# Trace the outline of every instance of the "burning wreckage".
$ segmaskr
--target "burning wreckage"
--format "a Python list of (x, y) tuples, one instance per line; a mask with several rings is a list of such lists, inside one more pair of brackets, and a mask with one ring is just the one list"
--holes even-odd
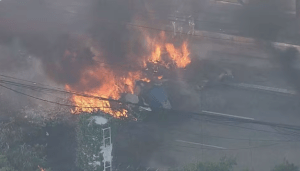
[(172, 107), (170, 101), (169, 101), (167, 93), (162, 84), (163, 83), (156, 83), (141, 81), (137, 81), (135, 88), (135, 92), (134, 94), (130, 94), (128, 93), (124, 94), (120, 100), (126, 102), (126, 109), (133, 115), (138, 119), (139, 117), (140, 119), (139, 113), (145, 111), (156, 111), (162, 109), (171, 109)]
[[(184, 68), (191, 63), (190, 54), (187, 40), (180, 39), (176, 40), (162, 32), (158, 36), (154, 36), (142, 30), (141, 33), (145, 49), (145, 53), (135, 55), (131, 53), (125, 56), (127, 64), (125, 62), (121, 67), (109, 65), (105, 63), (108, 59), (104, 57), (100, 47), (93, 44), (93, 40), (86, 40), (88, 47), (93, 55), (92, 59), (100, 62), (88, 67), (83, 70), (78, 82), (76, 85), (66, 84), (64, 88), (68, 91), (78, 91), (77, 87), (87, 87), (79, 90), (83, 93), (90, 96), (99, 97), (113, 100), (102, 100), (98, 98), (92, 98), (81, 96), (75, 94), (70, 97), (71, 102), (75, 106), (72, 110), (73, 114), (86, 113), (91, 113), (100, 111), (111, 115), (117, 118), (132, 118), (138, 121), (138, 114), (148, 111), (156, 111), (162, 109), (171, 109), (171, 104), (166, 91), (166, 86), (164, 86), (165, 79), (177, 74), (177, 71)], [(70, 50), (66, 50), (64, 57), (73, 59), (77, 55)]]

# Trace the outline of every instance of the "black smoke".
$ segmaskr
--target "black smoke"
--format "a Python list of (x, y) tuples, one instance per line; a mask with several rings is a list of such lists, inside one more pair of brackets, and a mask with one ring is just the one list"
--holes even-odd
[[(86, 68), (92, 68), (99, 64), (93, 57), (86, 40), (82, 40), (82, 37), (87, 37), (93, 39), (93, 41), (99, 48), (103, 61), (115, 70), (128, 70), (128, 66), (138, 66), (136, 58), (143, 56), (148, 52), (143, 44), (144, 41), (140, 35), (139, 29), (146, 29), (127, 25), (130, 23), (134, 23), (138, 17), (139, 22), (134, 25), (144, 25), (152, 27), (159, 22), (171, 22), (166, 18), (177, 10), (178, 4), (185, 6), (184, 10), (192, 13), (198, 10), (195, 6), (199, 5), (202, 10), (201, 3), (194, 0), (190, 0), (189, 3), (169, 0), (158, 1), (132, 0), (52, 0), (44, 0), (38, 3), (34, 0), (25, 0), (21, 2), (17, 1), (6, 1), (1, 4), (0, 25), (0, 43), (2, 46), (11, 47), (14, 41), (18, 39), (20, 48), (24, 50), (28, 55), (23, 56), (18, 55), (12, 56), (11, 55), (1, 56), (0, 60), (1, 69), (5, 70), (14, 68), (16, 72), (23, 67), (31, 67), (24, 65), (29, 54), (34, 57), (42, 63), (45, 74), (56, 83), (61, 84), (78, 85), (81, 77)], [(153, 35), (160, 34), (157, 30), (145, 30)], [(92, 85), (101, 84), (101, 82), (97, 82)], [(13, 53), (18, 54), (18, 49)]]
[[(21, 2), (13, 1), (9, 3), (3, 3), (2, 5), (9, 9), (4, 11), (0, 18), (0, 20), (9, 20), (12, 22), (1, 22), (0, 27), (0, 44), (7, 49), (7, 54), (2, 53), (0, 60), (1, 71), (13, 70), (17, 72), (23, 67), (30, 67), (25, 65), (29, 54), (42, 62), (43, 68), (47, 76), (57, 83), (64, 85), (65, 84), (75, 85), (79, 83), (82, 74), (85, 69), (97, 65), (97, 61), (93, 59), (93, 55), (85, 41), (81, 39), (81, 36), (91, 37), (100, 47), (101, 52), (104, 59), (109, 65), (114, 66), (117, 64), (130, 64), (128, 56), (129, 53), (128, 46), (131, 37), (134, 33), (127, 28), (126, 23), (130, 23), (137, 10), (130, 8), (133, 2), (129, 0), (115, 0), (111, 1), (91, 0), (87, 1), (79, 0), (74, 8), (79, 10), (69, 12), (68, 9), (74, 6), (74, 1), (67, 0), (50, 2), (46, 1), (37, 5), (35, 1), (25, 0), (27, 2)], [(134, 44), (137, 53), (141, 53), (141, 48), (138, 44)], [(14, 40), (18, 40), (19, 48), (15, 49)], [(23, 56), (18, 52), (22, 49), (28, 54)], [(34, 7), (29, 7), (31, 3)]]
[(299, 60), (299, 52), (297, 49), (293, 47), (290, 47), (284, 50), (278, 50), (279, 57), (279, 61), (281, 65), (281, 67), (287, 81), (299, 92), (300, 92), (300, 73), (296, 66)]
[(134, 9), (130, 10), (130, 1), (107, 1), (96, 1), (94, 9), (92, 15), (92, 22), (91, 32), (92, 36), (100, 45), (104, 51), (104, 55), (108, 63), (113, 65), (117, 63), (126, 63), (127, 61), (126, 55), (128, 54), (128, 48), (127, 44), (129, 41), (129, 37), (131, 33), (126, 27), (126, 23), (130, 22), (134, 15)]
[(292, 21), (291, 16), (287, 12), (283, 3), (279, 0), (250, 0), (249, 3), (244, 4), (243, 6), (236, 15), (237, 23), (241, 32), (242, 32), (247, 36), (260, 39), (271, 41), (275, 41), (279, 33), (283, 31)]
[[(298, 70), (295, 65), (299, 58), (299, 53), (298, 49), (293, 47), (283, 48), (279, 48), (274, 46), (273, 42), (279, 41), (287, 39), (286, 30), (291, 30), (291, 27), (296, 27), (292, 23), (296, 22), (295, 16), (288, 13), (286, 6), (288, 2), (279, 0), (249, 0), (248, 3), (244, 3), (243, 6), (237, 14), (236, 21), (238, 24), (241, 33), (244, 33), (244, 35), (251, 37), (257, 40), (258, 45), (265, 49), (274, 60), (281, 66), (281, 70), (284, 75), (286, 80), (299, 92), (300, 90), (300, 74)], [(293, 28), (296, 30), (298, 28)]]

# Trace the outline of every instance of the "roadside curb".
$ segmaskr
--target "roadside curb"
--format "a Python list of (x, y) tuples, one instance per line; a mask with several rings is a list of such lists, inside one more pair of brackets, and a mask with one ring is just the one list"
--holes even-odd
[(225, 85), (241, 88), (243, 88), (257, 90), (267, 91), (277, 93), (292, 95), (297, 95), (297, 92), (296, 91), (280, 88), (271, 87), (258, 85), (242, 83), (237, 84), (231, 83), (232, 84), (227, 84)]
[[(232, 35), (220, 33), (205, 31), (199, 30), (195, 30), (195, 35), (200, 37), (212, 39), (217, 39), (225, 41), (228, 41), (233, 43), (242, 44), (249, 44), (256, 45), (258, 41), (252, 38), (245, 37)], [(282, 48), (284, 49), (289, 47), (293, 47), (299, 50), (300, 52), (300, 46), (298, 45), (289, 44), (285, 43), (276, 42), (272, 42), (273, 45), (278, 48)], [(265, 42), (267, 41), (262, 41), (261, 39), (261, 42)]]

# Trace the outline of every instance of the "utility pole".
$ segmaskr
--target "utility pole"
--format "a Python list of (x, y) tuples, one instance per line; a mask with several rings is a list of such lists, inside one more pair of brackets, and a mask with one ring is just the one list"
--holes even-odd
[(177, 36), (176, 35), (176, 25), (175, 21), (170, 22), (172, 23), (174, 33), (173, 31), (173, 37)]
[(238, 2), (242, 5), (244, 5), (244, 1), (242, 0), (238, 0)]
[(255, 170), (253, 168), (252, 159), (253, 159), (251, 145), (251, 139), (249, 136), (249, 141), (250, 155), (250, 159), (251, 171)]
[(300, 0), (296, 0), (296, 6), (295, 4), (296, 8), (296, 18), (299, 23), (300, 17)]
[[(203, 90), (204, 89), (200, 90), (200, 109), (202, 112), (203, 108), (203, 100), (202, 102), (203, 98), (203, 91), (202, 93)], [(200, 127), (201, 131), (201, 138), (200, 136), (201, 140), (201, 144), (203, 144), (203, 124), (204, 120), (202, 115), (201, 120), (201, 129)], [(203, 148), (201, 145), (201, 161), (203, 162), (204, 161), (203, 158)]]
[[(300, 26), (300, 0), (295, 0), (296, 5), (295, 3), (296, 11), (296, 30), (298, 30), (299, 30)], [(300, 34), (299, 31), (296, 32), (299, 34)]]
[(195, 24), (194, 19), (191, 15), (189, 18), (189, 22), (188, 20), (189, 24), (189, 30), (188, 34), (193, 35), (194, 35), (195, 31), (194, 27), (195, 29)]

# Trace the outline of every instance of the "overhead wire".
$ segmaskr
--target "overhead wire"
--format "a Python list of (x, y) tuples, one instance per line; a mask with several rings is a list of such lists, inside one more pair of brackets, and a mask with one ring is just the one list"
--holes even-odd
[[(238, 138), (228, 137), (213, 135), (208, 134), (192, 133), (189, 131), (171, 131), (171, 133), (181, 133), (183, 132), (185, 134), (192, 134), (192, 135), (208, 137), (219, 139), (235, 140), (244, 141), (249, 141), (249, 138)], [(266, 142), (289, 142), (300, 141), (300, 140), (295, 140), (287, 139), (289, 140), (283, 139), (255, 139), (251, 138), (251, 141)]]
[(198, 149), (213, 150), (227, 151), (228, 150), (243, 150), (250, 149), (263, 148), (275, 146), (281, 144), (282, 144), (282, 142), (279, 142), (275, 143), (263, 145), (253, 146), (248, 147), (234, 148), (200, 148), (192, 146), (177, 145), (173, 145), (176, 146), (188, 148)]
[[(0, 87), (2, 87), (10, 90), (17, 93), (30, 97), (34, 99), (39, 100), (50, 103), (63, 106), (70, 107), (86, 108), (101, 109), (108, 108), (112, 108), (110, 107), (102, 107), (92, 106), (94, 107), (88, 106), (81, 106), (66, 104), (61, 103), (48, 100), (37, 97), (21, 92), (8, 87), (1, 84), (0, 83)], [(287, 133), (275, 132), (263, 130), (256, 129), (245, 127), (241, 127), (241, 126), (226, 124), (217, 122), (219, 123), (216, 124), (219, 124), (229, 126), (237, 127), (247, 129), (258, 131), (271, 133), (285, 135), (291, 135), (296, 136), (293, 134)], [(206, 121), (213, 122), (211, 121), (210, 121), (206, 119)], [(286, 140), (285, 142), (287, 142)]]
[[(241, 118), (234, 118), (228, 117), (230, 118), (224, 118), (223, 116), (223, 121), (239, 123), (249, 123), (261, 125), (265, 125), (273, 127), (277, 127), (289, 129), (294, 130), (300, 131), (300, 126), (296, 125), (290, 125), (278, 123), (270, 122), (256, 120), (250, 119), (252, 120)], [(211, 121), (213, 121), (213, 119), (208, 120)], [(220, 121), (219, 119), (216, 121)]]
[[(62, 89), (58, 87), (53, 87), (48, 85), (33, 81), (31, 81), (19, 78), (14, 77), (1, 74), (0, 73), (0, 77), (9, 78), (10, 79), (22, 81), (34, 84), (34, 85), (37, 84), (48, 87), (59, 89)], [(1, 78), (0, 80), (1, 82)]]
[[(199, 35), (187, 33), (182, 32), (174, 30), (170, 30), (158, 28), (142, 25), (130, 23), (128, 22), (115, 22), (106, 20), (102, 20), (98, 22), (101, 22), (110, 24), (119, 25), (125, 25), (127, 26), (140, 28), (152, 30), (157, 31), (162, 31), (166, 32), (179, 34), (184, 35), (186, 35), (194, 37), (198, 37), (207, 38), (215, 40), (223, 40), (232, 42), (232, 39), (229, 38), (229, 39), (217, 37), (203, 35)], [(235, 42), (246, 43), (248, 42), (243, 41), (235, 40)]]
[(228, 126), (232, 127), (245, 129), (250, 130), (258, 131), (259, 132), (263, 132), (275, 134), (288, 135), (295, 136), (295, 134), (289, 133), (276, 132), (272, 131), (265, 130), (252, 128), (240, 126), (239, 125), (235, 125), (223, 123), (217, 122), (215, 121), (205, 120), (211, 123), (216, 124)]
[[(38, 100), (54, 104), (63, 106), (72, 107), (88, 108), (98, 108), (102, 109), (107, 107), (96, 107), (98, 106), (92, 107), (87, 107), (83, 106), (83, 107), (75, 105), (64, 104), (62, 103), (52, 101), (37, 97), (24, 93), (14, 89), (8, 87), (1, 84), (0, 83), (0, 87), (2, 87), (6, 89), (10, 90), (16, 93), (24, 95), (32, 98)], [(109, 108), (108, 106), (107, 108)]]
[[(8, 87), (3, 85), (3, 83), (6, 84), (22, 87), (29, 88), (33, 90), (44, 90), (56, 92), (65, 93), (82, 96), (84, 97), (95, 98), (101, 100), (120, 103), (127, 104), (132, 104), (137, 106), (148, 107), (150, 107), (149, 106), (132, 103), (130, 103), (118, 100), (111, 99), (88, 95), (76, 92), (67, 91), (48, 88), (37, 86), (35, 86), (8, 81), (2, 79), (0, 80), (1, 86), (2, 87), (8, 89), (15, 92), (35, 99), (54, 104), (72, 107), (89, 108), (101, 108), (103, 107), (91, 106), (80, 106), (65, 104), (55, 102), (44, 99), (27, 94)], [(265, 130), (253, 129), (254, 128), (242, 127), (237, 125), (225, 124), (224, 121), (230, 121), (234, 123), (240, 123), (238, 122), (247, 123), (254, 123), (263, 125), (274, 126), (292, 130), (296, 130), (298, 131), (300, 129), (295, 126), (291, 125), (278, 124), (274, 123), (273, 124), (262, 122), (254, 122), (251, 120), (245, 121), (238, 119), (226, 119), (223, 117), (218, 117), (206, 115), (202, 113), (190, 112), (186, 111), (182, 111), (171, 109), (170, 110), (162, 109), (171, 112), (190, 114), (193, 115), (210, 117), (210, 119), (204, 119), (207, 121), (213, 123), (217, 122), (217, 124), (222, 124), (222, 125), (238, 127), (242, 128), (247, 129), (258, 131), (273, 133), (277, 133), (278, 135), (278, 132), (269, 131)], [(292, 135), (290, 134), (286, 134), (285, 132), (285, 135)]]
[[(143, 107), (147, 107), (149, 106), (138, 104), (137, 104), (129, 102), (122, 101), (113, 99), (101, 97), (102, 96), (97, 96), (81, 93), (73, 91), (69, 91), (58, 89), (52, 88), (48, 88), (37, 86), (30, 85), (26, 84), (18, 83), (11, 81), (7, 81), (2, 79), (1, 78), (0, 83), (8, 84), (11, 85), (25, 88), (29, 88), (33, 90), (44, 90), (52, 92), (64, 93), (69, 94), (76, 95), (89, 98), (93, 98), (104, 101), (114, 102), (121, 103), (130, 104)], [(23, 95), (28, 95), (24, 93), (23, 93)], [(88, 107), (91, 108), (93, 107)], [(94, 107), (97, 108), (99, 107)]]
[[(231, 124), (225, 123), (221, 120), (220, 122), (220, 120), (212, 119), (201, 119), (194, 117), (192, 118), (200, 121), (204, 121), (203, 120), (212, 124), (222, 125), (231, 127), (240, 128), (248, 130), (258, 131), (259, 132), (263, 132), (275, 134), (286, 135), (290, 135), (294, 136), (296, 134), (288, 133), (277, 132), (265, 130), (252, 128), (241, 126), (240, 126), (236, 124), (235, 125)], [(239, 122), (233, 122), (236, 123), (241, 123)]]

